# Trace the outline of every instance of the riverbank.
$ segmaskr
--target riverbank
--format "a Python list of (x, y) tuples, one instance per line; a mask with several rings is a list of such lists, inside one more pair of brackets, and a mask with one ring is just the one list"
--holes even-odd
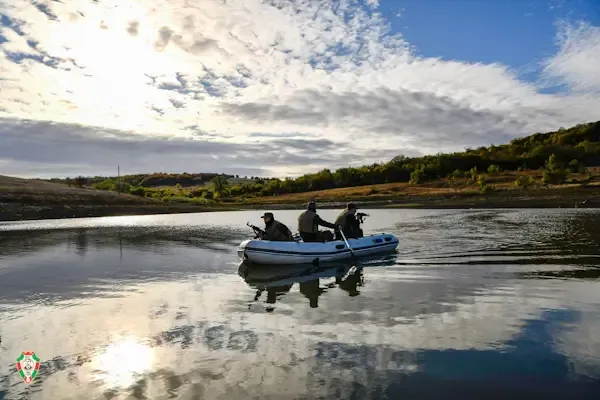
[(225, 202), (208, 201), (203, 203), (167, 201), (87, 188), (76, 188), (44, 181), (0, 177), (0, 221), (136, 215), (248, 210), (301, 209), (310, 200), (316, 200), (320, 208), (343, 208), (348, 201), (356, 202), (362, 208), (406, 208), (439, 209), (479, 208), (600, 208), (600, 181), (592, 180), (561, 185), (540, 185), (524, 188), (514, 186), (515, 173), (489, 178), (489, 188), (485, 194), (476, 184), (465, 180), (443, 180), (417, 185), (405, 183), (396, 183), (336, 189), (252, 198), (232, 198)]
[[(540, 185), (543, 171), (535, 171), (507, 172), (493, 176), (487, 176), (484, 186), (468, 178), (446, 179), (415, 185), (407, 183), (395, 183), (334, 189), (245, 199), (241, 204), (266, 207), (274, 209), (303, 207), (310, 200), (316, 200), (321, 208), (342, 207), (350, 200), (366, 208), (437, 208), (441, 209), (462, 208), (563, 208), (600, 207), (600, 168), (590, 168), (588, 174), (573, 174), (570, 183), (558, 185)], [(516, 180), (528, 182), (525, 186), (515, 185)]]
[(221, 208), (218, 204), (208, 205), (188, 203), (175, 203), (107, 191), (103, 191), (90, 188), (79, 188), (43, 181), (0, 176), (0, 221), (6, 221), (92, 217), (134, 215), (215, 211)]

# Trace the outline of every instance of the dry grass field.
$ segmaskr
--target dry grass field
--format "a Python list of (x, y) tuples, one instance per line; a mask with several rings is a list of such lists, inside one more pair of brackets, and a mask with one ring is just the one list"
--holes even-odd
[[(588, 174), (571, 174), (570, 183), (559, 185), (541, 185), (542, 171), (505, 172), (494, 176), (486, 176), (487, 191), (483, 191), (479, 183), (467, 178), (446, 179), (414, 185), (407, 183), (394, 183), (342, 188), (272, 196), (245, 198), (231, 198), (226, 202), (211, 201), (203, 204), (187, 202), (170, 201), (94, 189), (70, 187), (66, 185), (39, 180), (0, 176), (0, 221), (13, 220), (97, 216), (216, 211), (224, 210), (299, 207), (311, 200), (317, 200), (323, 207), (332, 206), (339, 207), (340, 203), (351, 201), (363, 203), (363, 206), (388, 207), (449, 208), (476, 207), (577, 207), (581, 205), (588, 207), (600, 207), (600, 168), (588, 168)], [(532, 177), (535, 183), (526, 188), (516, 186), (515, 181), (520, 177)]]
[(0, 176), (0, 221), (31, 219), (123, 215), (148, 214), (183, 212), (193, 212), (208, 211), (207, 208), (191, 204), (178, 204), (166, 203), (160, 200), (107, 191), (103, 191), (90, 188), (76, 188), (61, 184), (32, 179), (24, 179), (4, 176)]
[[(257, 205), (288, 204), (295, 204), (304, 203), (312, 200), (324, 202), (369, 201), (402, 200), (417, 202), (425, 200), (439, 200), (478, 196), (482, 195), (480, 186), (466, 178), (451, 179), (445, 178), (437, 181), (414, 185), (405, 182), (332, 189), (265, 197), (258, 197), (247, 199), (244, 203)], [(506, 172), (493, 176), (488, 176), (486, 183), (494, 189), (485, 196), (489, 198), (500, 199), (508, 196), (512, 197), (517, 196), (538, 197), (556, 193), (568, 195), (586, 195), (595, 190), (600, 191), (600, 175), (585, 182), (587, 174), (572, 174), (571, 178), (578, 182), (560, 185), (541, 185), (542, 171), (522, 171), (520, 172)], [(515, 186), (515, 180), (522, 176), (531, 177), (535, 180), (536, 184), (526, 189)], [(594, 176), (600, 174), (600, 168), (590, 168), (589, 172)]]

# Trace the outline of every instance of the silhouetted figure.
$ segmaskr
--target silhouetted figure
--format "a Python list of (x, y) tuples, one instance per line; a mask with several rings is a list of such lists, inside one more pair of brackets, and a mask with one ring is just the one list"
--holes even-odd
[(362, 268), (355, 270), (353, 274), (349, 274), (346, 278), (342, 280), (342, 276), (336, 277), (336, 282), (340, 289), (347, 291), (350, 297), (354, 297), (359, 295), (358, 286), (364, 286), (364, 281), (363, 272)]
[[(347, 239), (354, 238), (359, 238), (363, 237), (363, 232), (360, 227), (360, 223), (356, 215), (357, 209), (356, 204), (352, 203), (348, 203), (345, 209), (340, 213), (336, 219), (335, 224), (342, 227), (342, 231)], [(342, 240), (342, 237), (338, 229), (336, 232), (336, 240)]]
[(305, 297), (309, 299), (309, 303), (311, 308), (318, 308), (318, 297), (327, 290), (321, 288), (319, 284), (319, 279), (315, 279), (310, 281), (299, 283), (299, 290)]
[(336, 225), (323, 220), (317, 213), (316, 208), (316, 203), (312, 201), (307, 204), (307, 209), (298, 216), (298, 230), (300, 235), (304, 242), (324, 242), (333, 240), (333, 234), (329, 231), (319, 231), (317, 226), (324, 226), (333, 229), (337, 229)]
[[(285, 294), (289, 293), (293, 285), (274, 286), (263, 288), (258, 289), (255, 295), (254, 301), (258, 301), (260, 297), (265, 290), (267, 291), (267, 295), (266, 302), (268, 304), (275, 304), (278, 298)], [(271, 313), (275, 308), (271, 306), (267, 306), (266, 311)]]
[(293, 234), (286, 225), (274, 219), (274, 214), (270, 212), (266, 212), (262, 217), (265, 223), (265, 228), (264, 232), (261, 237), (263, 240), (276, 241), (294, 241)]

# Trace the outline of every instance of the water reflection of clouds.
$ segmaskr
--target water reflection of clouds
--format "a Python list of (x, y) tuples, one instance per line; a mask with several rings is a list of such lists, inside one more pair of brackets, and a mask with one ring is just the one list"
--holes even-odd
[[(565, 394), (565, 398), (585, 398), (583, 391), (592, 389), (577, 382), (587, 377), (599, 378), (600, 352), (598, 342), (600, 293), (594, 281), (524, 279), (517, 272), (533, 272), (549, 268), (558, 270), (588, 262), (573, 254), (564, 241), (573, 236), (581, 255), (595, 256), (593, 218), (569, 216), (541, 221), (544, 232), (536, 237), (533, 222), (522, 221), (519, 211), (475, 220), (481, 224), (497, 224), (505, 219), (515, 226), (493, 244), (476, 242), (481, 227), (464, 229), (462, 236), (469, 238), (460, 249), (446, 241), (458, 221), (436, 224), (436, 212), (427, 212), (430, 223), (413, 237), (403, 236), (397, 263), (364, 268), (364, 284), (355, 298), (329, 278), (320, 279), (318, 309), (311, 309), (309, 299), (296, 283), (276, 304), (273, 314), (247, 308), (256, 292), (237, 276), (228, 254), (177, 243), (189, 228), (165, 230), (164, 242), (151, 242), (151, 236), (160, 233), (160, 228), (139, 235), (140, 247), (132, 240), (129, 254), (121, 263), (110, 235), (89, 234), (84, 260), (74, 252), (66, 258), (63, 250), (39, 253), (50, 257), (43, 271), (39, 258), (28, 267), (38, 279), (33, 286), (56, 294), (70, 287), (73, 292), (64, 294), (64, 301), (32, 301), (26, 308), (10, 306), (10, 318), (2, 317), (3, 352), (0, 358), (0, 382), (17, 383), (11, 354), (18, 354), (24, 346), (35, 349), (43, 358), (39, 387), (48, 398), (87, 396), (93, 398), (99, 389), (93, 385), (92, 355), (102, 354), (114, 338), (129, 335), (145, 341), (155, 354), (152, 371), (137, 374), (128, 369), (120, 375), (136, 377), (127, 389), (109, 388), (107, 394), (149, 395), (163, 389), (183, 398), (201, 395), (205, 398), (273, 396), (284, 386), (291, 398), (327, 396), (341, 398), (380, 393), (394, 399), (410, 390), (418, 394), (431, 387), (432, 395), (456, 391), (488, 399), (490, 394), (510, 396), (516, 386), (521, 396), (533, 387), (517, 379), (504, 382), (500, 376), (528, 376), (554, 395)], [(98, 298), (93, 289), (102, 286), (128, 295), (124, 297)], [(402, 246), (409, 247), (427, 238), (431, 246), (407, 257)], [(171, 244), (169, 266), (150, 248)], [(75, 374), (79, 380), (77, 387), (62, 381)], [(95, 254), (95, 237), (107, 245)], [(556, 262), (547, 266), (549, 248)], [(14, 299), (23, 299), (21, 292), (14, 291)], [(93, 298), (81, 297), (86, 289)], [(497, 252), (510, 247), (510, 253)], [(226, 228), (218, 232), (229, 236)], [(34, 325), (37, 332), (27, 334)], [(80, 297), (76, 305), (70, 299)]]
[[(292, 315), (246, 313), (243, 307), (243, 298), (248, 292), (229, 275), (204, 282), (201, 290), (194, 290), (195, 283), (165, 283), (149, 284), (127, 298), (89, 300), (78, 307), (43, 306), (3, 325), (4, 334), (9, 336), (4, 354), (17, 353), (25, 345), (36, 349), (44, 358), (40, 376), (49, 397), (58, 386), (51, 384), (55, 379), (84, 367), (85, 371), (103, 370), (96, 365), (98, 354), (104, 354), (114, 364), (104, 363), (107, 372), (96, 376), (79, 373), (80, 389), (75, 388), (73, 395), (87, 387), (85, 383), (104, 376), (103, 383), (112, 379), (111, 390), (120, 390), (119, 385), (138, 387), (139, 380), (145, 380), (146, 390), (150, 390), (153, 380), (180, 380), (178, 394), (183, 397), (186, 391), (202, 390), (209, 399), (212, 391), (233, 395), (268, 393), (270, 388), (261, 386), (262, 380), (293, 381), (294, 396), (327, 394), (331, 391), (341, 391), (343, 397), (352, 393), (352, 382), (359, 382), (367, 391), (378, 385), (394, 393), (393, 380), (401, 376), (409, 383), (413, 380), (454, 379), (466, 388), (466, 381), (483, 381), (512, 373), (544, 380), (552, 379), (554, 385), (561, 383), (570, 388), (573, 372), (590, 373), (590, 362), (597, 361), (600, 353), (591, 354), (588, 347), (586, 359), (579, 360), (594, 328), (589, 326), (581, 333), (577, 324), (563, 330), (564, 323), (580, 322), (582, 314), (568, 310), (576, 307), (581, 286), (556, 285), (533, 288), (523, 285), (509, 285), (490, 293), (479, 293), (480, 297), (462, 298), (454, 310), (428, 315), (426, 309), (410, 320), (391, 326), (382, 325), (377, 311), (362, 315), (362, 321), (344, 321), (346, 315), (334, 308), (329, 320), (316, 324), (303, 321), (304, 311), (296, 309)], [(130, 337), (145, 338), (155, 354), (153, 372), (143, 372), (143, 365), (115, 362), (115, 354), (126, 355), (146, 347), (133, 340), (106, 346), (118, 332), (129, 332)], [(34, 323), (42, 329), (34, 337), (22, 338), (15, 334)], [(545, 335), (560, 346), (531, 349), (531, 345), (543, 338), (538, 335)], [(191, 383), (212, 370), (213, 378), (192, 390)], [(320, 393), (310, 380), (316, 377), (326, 381)], [(167, 378), (155, 371), (168, 371), (180, 378)], [(60, 329), (74, 339), (66, 343), (64, 335), (54, 336)], [(546, 355), (528, 360), (533, 350)], [(11, 381), (18, 377), (3, 371)], [(397, 303), (399, 308), (409, 303), (405, 300)], [(238, 304), (238, 310), (231, 309), (232, 302)], [(165, 313), (152, 313), (163, 307)], [(87, 351), (92, 356), (82, 360)], [(576, 367), (569, 372), (570, 363)]]

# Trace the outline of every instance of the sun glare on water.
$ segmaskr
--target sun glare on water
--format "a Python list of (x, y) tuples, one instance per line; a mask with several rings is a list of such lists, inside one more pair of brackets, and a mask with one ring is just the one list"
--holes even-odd
[(109, 387), (125, 387), (135, 383), (135, 375), (147, 372), (151, 370), (154, 362), (154, 353), (152, 348), (137, 341), (132, 338), (127, 338), (117, 342), (111, 343), (102, 354), (97, 357), (95, 361), (95, 368), (98, 372), (97, 377), (106, 383)]

